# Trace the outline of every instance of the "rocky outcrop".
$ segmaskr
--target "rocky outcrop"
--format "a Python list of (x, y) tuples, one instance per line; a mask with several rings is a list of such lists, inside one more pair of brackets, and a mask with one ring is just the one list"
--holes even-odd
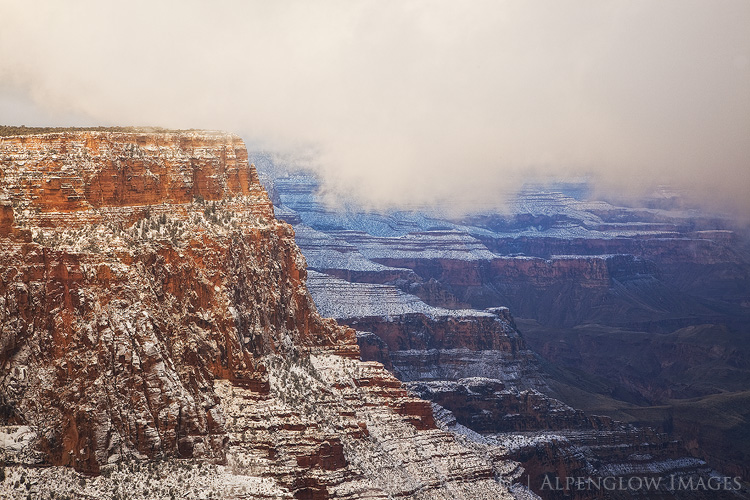
[(359, 330), (376, 333), (388, 346), (391, 351), (440, 349), (467, 349), (475, 351), (488, 350), (515, 353), (526, 348), (517, 331), (512, 317), (507, 308), (499, 307), (483, 311), (469, 310), (451, 310), (427, 305), (414, 296), (403, 292), (391, 286), (349, 282), (311, 271), (309, 286), (321, 311), (344, 322), (356, 325)]
[[(247, 168), (247, 153), (241, 138), (220, 133), (188, 133), (172, 134), (81, 132), (69, 132), (56, 134), (0, 137), (3, 170), (2, 185), (8, 196), (23, 210), (29, 209), (33, 212), (67, 214), (65, 220), (68, 225), (77, 221), (68, 213), (94, 208), (133, 207), (166, 203), (187, 203), (198, 197), (208, 201), (241, 195), (254, 197), (254, 202), (246, 207), (249, 212), (268, 218), (273, 214), (271, 203), (258, 181), (257, 173)], [(35, 214), (28, 224), (42, 226), (54, 219)], [(90, 213), (94, 221), (102, 213)]]
[(587, 415), (583, 412), (572, 408), (533, 389), (520, 390), (516, 387), (504, 383), (496, 379), (475, 377), (456, 381), (412, 382), (406, 385), (418, 395), (450, 410), (460, 424), (481, 433), (487, 433), (574, 430), (593, 430), (610, 429), (616, 427), (611, 418)]
[[(379, 363), (361, 363), (354, 330), (319, 316), (305, 287), (305, 261), (294, 243), (292, 227), (273, 219), (273, 209), (239, 138), (219, 133), (158, 133), (72, 132), (0, 139), (0, 190), (8, 201), (3, 204), (0, 243), (0, 415), (5, 425), (22, 425), (37, 435), (28, 443), (42, 455), (26, 454), (47, 464), (68, 465), (90, 473), (111, 472), (114, 464), (127, 459), (166, 458), (209, 459), (227, 469), (213, 469), (207, 477), (223, 477), (228, 486), (252, 490), (226, 489), (216, 494), (228, 498), (257, 494), (281, 498), (387, 498), (508, 498), (508, 490), (496, 479), (502, 466), (458, 445), (451, 435), (436, 429), (429, 403), (411, 396)], [(90, 496), (76, 485), (68, 483), (60, 491)], [(56, 493), (36, 486), (39, 497)]]
[[(226, 436), (210, 381), (218, 376), (263, 392), (268, 384), (260, 356), (282, 350), (282, 341), (302, 347), (336, 345), (356, 356), (352, 332), (312, 315), (313, 306), (302, 285), (305, 264), (294, 247), (290, 228), (272, 222), (272, 209), (253, 172), (244, 161), (246, 154), (239, 138), (224, 135), (83, 133), (1, 139), (2, 188), (20, 215), (14, 222), (34, 233), (31, 243), (8, 233), (2, 254), (2, 341), (0, 359), (5, 367), (3, 401), (13, 419), (49, 430), (41, 437), (52, 462), (94, 471), (111, 459), (126, 455), (222, 456)], [(277, 285), (272, 294), (249, 284), (266, 282)], [(65, 226), (45, 227), (55, 220), (65, 220)], [(214, 200), (210, 206), (191, 199)]]
[(464, 349), (472, 351), (497, 351), (514, 355), (526, 349), (524, 342), (518, 335), (508, 318), (507, 309), (499, 309), (499, 314), (468, 314), (464, 315), (450, 311), (434, 316), (422, 313), (408, 313), (399, 315), (392, 321), (384, 321), (379, 317), (342, 318), (343, 323), (353, 325), (366, 331), (371, 331), (385, 341), (391, 351)]
[(387, 343), (378, 336), (371, 332), (365, 332), (357, 331), (357, 342), (360, 348), (361, 359), (365, 361), (375, 361), (381, 363), (388, 371), (393, 371), (393, 365), (391, 361), (391, 354)]
[(478, 376), (490, 377), (527, 387), (545, 387), (535, 357), (527, 348), (507, 308), (499, 307), (483, 311), (469, 310), (450, 310), (427, 305), (414, 296), (403, 292), (392, 286), (347, 282), (311, 270), (309, 288), (320, 311), (357, 330), (362, 359), (380, 361), (387, 366), (403, 381), (432, 380), (455, 380), (460, 378)]

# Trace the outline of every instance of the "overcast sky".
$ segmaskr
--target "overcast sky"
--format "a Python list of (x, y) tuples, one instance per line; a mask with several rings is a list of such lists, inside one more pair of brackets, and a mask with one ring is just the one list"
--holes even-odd
[(12, 125), (134, 125), (221, 129), (241, 134), (251, 148), (265, 148), (320, 170), (331, 193), (344, 191), (377, 206), (443, 201), (493, 203), (520, 184), (535, 177), (588, 175), (603, 186), (623, 192), (667, 183), (708, 200), (733, 201), (750, 214), (750, 115), (750, 0), (683, 0), (353, 1), (60, 1), (0, 0), (0, 123)]

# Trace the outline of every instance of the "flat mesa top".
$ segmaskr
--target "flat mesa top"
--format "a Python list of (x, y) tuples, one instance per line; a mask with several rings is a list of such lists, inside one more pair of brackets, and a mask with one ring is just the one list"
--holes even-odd
[(140, 134), (148, 133), (171, 134), (189, 134), (212, 135), (230, 135), (226, 132), (213, 130), (193, 129), (170, 129), (159, 127), (56, 127), (37, 127), (15, 126), (0, 125), (0, 137), (24, 136), (29, 135), (44, 135), (71, 132), (137, 133)]

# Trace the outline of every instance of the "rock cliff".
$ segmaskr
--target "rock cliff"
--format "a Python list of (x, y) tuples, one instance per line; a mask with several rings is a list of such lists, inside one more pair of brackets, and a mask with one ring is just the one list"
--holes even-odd
[[(10, 480), (0, 484), (2, 496), (17, 497), (33, 492), (34, 497), (123, 495), (151, 498), (187, 495), (284, 498), (510, 498), (509, 483), (520, 474), (513, 461), (497, 461), (459, 444), (451, 434), (436, 428), (430, 404), (412, 396), (380, 364), (360, 362), (354, 330), (320, 316), (305, 287), (306, 267), (290, 226), (274, 219), (272, 206), (238, 136), (210, 132), (138, 133), (80, 131), (0, 138), (0, 417), (4, 435), (24, 436), (1, 448)], [(144, 470), (136, 463), (145, 459), (160, 478), (151, 490), (129, 489), (118, 475), (125, 463), (136, 476)], [(207, 465), (200, 477), (173, 472), (176, 457)], [(53, 467), (28, 469), (28, 465), (64, 465), (99, 477), (74, 481), (69, 470)]]

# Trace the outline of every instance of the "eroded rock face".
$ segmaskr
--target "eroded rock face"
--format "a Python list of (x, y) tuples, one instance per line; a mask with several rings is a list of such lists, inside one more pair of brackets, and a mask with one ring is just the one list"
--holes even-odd
[(422, 397), (450, 410), (460, 424), (478, 432), (483, 433), (610, 429), (614, 427), (613, 420), (607, 417), (587, 415), (583, 412), (572, 408), (533, 389), (520, 390), (512, 386), (508, 387), (499, 380), (478, 377), (454, 381), (412, 382), (408, 384), (409, 388)]
[(362, 359), (378, 361), (389, 367), (402, 381), (449, 380), (478, 376), (494, 378), (525, 387), (545, 387), (534, 355), (526, 346), (507, 308), (499, 307), (483, 310), (451, 310), (427, 305), (416, 297), (386, 285), (347, 282), (321, 273), (311, 271), (308, 286), (322, 312), (357, 330)]
[[(221, 456), (226, 438), (223, 419), (211, 381), (220, 376), (263, 392), (268, 384), (260, 357), (284, 349), (282, 343), (304, 347), (351, 343), (352, 333), (312, 314), (313, 306), (303, 286), (304, 263), (292, 242), (292, 229), (273, 220), (270, 204), (247, 160), (240, 138), (225, 135), (80, 133), (0, 139), (1, 188), (20, 216), (16, 218), (5, 203), (3, 221), (11, 221), (11, 230), (4, 233), (0, 291), (3, 329), (0, 359), (6, 368), (3, 401), (10, 418), (44, 428), (43, 441), (52, 462), (93, 471), (109, 460), (126, 455)], [(17, 228), (33, 232), (32, 242), (15, 234)], [(192, 198), (216, 201), (211, 205), (191, 202)], [(272, 289), (257, 283), (273, 283)]]
[(129, 207), (165, 203), (186, 203), (199, 196), (206, 200), (218, 200), (229, 196), (244, 195), (254, 197), (253, 203), (248, 205), (248, 210), (266, 217), (273, 216), (271, 203), (259, 182), (255, 169), (247, 169), (247, 151), (240, 137), (219, 133), (141, 133), (70, 132), (56, 134), (7, 137), (0, 138), (3, 186), (9, 196), (24, 208), (36, 208), (43, 212), (58, 213), (70, 224), (71, 217), (63, 215), (73, 211), (109, 207)]
[[(0, 139), (0, 381), (0, 415), (3, 425), (21, 424), (37, 433), (35, 444), (43, 461), (93, 473), (120, 459), (149, 457), (208, 458), (228, 464), (236, 478), (273, 478), (278, 497), (317, 498), (344, 497), (483, 498), (508, 497), (507, 490), (495, 479), (499, 465), (460, 448), (451, 435), (436, 429), (430, 404), (412, 396), (378, 363), (360, 363), (354, 330), (319, 316), (305, 286), (306, 268), (290, 226), (273, 218), (273, 209), (239, 137), (212, 133), (137, 133), (77, 132)], [(410, 450), (422, 446), (435, 458), (426, 465), (410, 458)], [(379, 478), (389, 467), (399, 474), (399, 481)]]

